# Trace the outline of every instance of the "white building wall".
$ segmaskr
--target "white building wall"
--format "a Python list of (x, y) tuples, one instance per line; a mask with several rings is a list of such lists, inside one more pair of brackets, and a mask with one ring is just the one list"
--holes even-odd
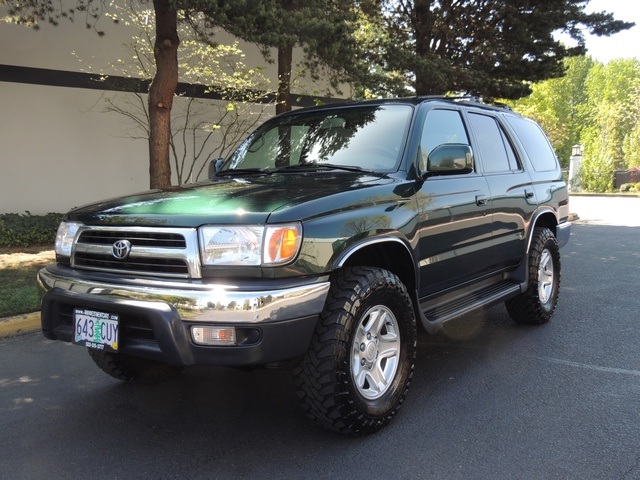
[(148, 148), (146, 144), (123, 136), (123, 126), (115, 114), (104, 114), (92, 109), (100, 99), (100, 91), (8, 83), (0, 83), (0, 98), (2, 124), (0, 135), (0, 213), (23, 213), (42, 214), (52, 212), (64, 212), (71, 208), (88, 202), (142, 190), (148, 188)]
[[(120, 114), (104, 113), (100, 90), (28, 84), (5, 81), (0, 77), (0, 213), (25, 213), (40, 214), (66, 211), (73, 207), (115, 196), (146, 190), (149, 184), (148, 165), (148, 146), (145, 141), (131, 138), (131, 125)], [(0, 23), (0, 65), (42, 68), (57, 71), (81, 72), (84, 68), (78, 59), (105, 73), (110, 73), (109, 64), (118, 58), (130, 54), (123, 45), (135, 33), (130, 27), (102, 23), (107, 35), (100, 37), (81, 22), (67, 23), (54, 27), (44, 24), (38, 32), (25, 27)], [(262, 66), (266, 75), (275, 82), (276, 66), (265, 62), (255, 46), (243, 43), (241, 47), (247, 56), (245, 64)], [(322, 86), (300, 83), (298, 93), (324, 93)], [(231, 42), (234, 38), (222, 33), (217, 40)]]

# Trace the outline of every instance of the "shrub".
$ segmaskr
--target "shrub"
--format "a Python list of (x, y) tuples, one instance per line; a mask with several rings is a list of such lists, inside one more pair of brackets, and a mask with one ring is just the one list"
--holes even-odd
[(620, 186), (619, 191), (622, 192), (639, 192), (640, 190), (640, 183), (625, 183)]
[(55, 213), (51, 213), (44, 215), (33, 215), (28, 211), (23, 214), (0, 214), (0, 246), (5, 247), (26, 247), (35, 245), (54, 244), (56, 233), (59, 224), (62, 220), (63, 214)]

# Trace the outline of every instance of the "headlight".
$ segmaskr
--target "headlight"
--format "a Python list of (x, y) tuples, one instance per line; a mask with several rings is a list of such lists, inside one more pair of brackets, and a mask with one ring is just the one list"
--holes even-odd
[(249, 266), (272, 265), (284, 264), (294, 259), (299, 250), (302, 238), (302, 228), (299, 223), (273, 226), (207, 226), (199, 228), (201, 254), (204, 265), (226, 265)]
[(55, 252), (57, 255), (70, 257), (74, 239), (78, 230), (83, 224), (76, 222), (61, 222), (57, 231), (55, 245)]

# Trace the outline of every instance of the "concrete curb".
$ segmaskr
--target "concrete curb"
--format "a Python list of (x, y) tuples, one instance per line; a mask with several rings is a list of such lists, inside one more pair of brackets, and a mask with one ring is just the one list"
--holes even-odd
[(11, 317), (0, 318), (0, 338), (26, 334), (37, 331), (41, 329), (40, 312), (34, 312)]

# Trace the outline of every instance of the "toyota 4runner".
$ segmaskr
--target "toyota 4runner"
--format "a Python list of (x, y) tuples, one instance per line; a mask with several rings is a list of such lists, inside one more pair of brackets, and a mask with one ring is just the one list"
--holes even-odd
[(41, 270), (38, 276), (43, 291), (42, 326), (45, 337), (83, 345), (100, 369), (123, 381), (152, 381), (174, 374), (187, 365), (256, 366), (287, 362), (292, 365), (299, 402), (310, 417), (333, 431), (362, 435), (379, 430), (391, 420), (404, 400), (414, 369), (417, 327), (433, 334), (445, 323), (470, 311), (503, 302), (515, 323), (540, 324), (548, 321), (556, 308), (560, 281), (560, 248), (569, 240), (568, 192), (556, 157), (540, 126), (505, 107), (492, 106), (470, 99), (424, 97), (333, 105), (295, 111), (270, 119), (253, 133), (226, 159), (212, 162), (209, 181), (113, 199), (71, 210), (57, 230), (56, 263)]

